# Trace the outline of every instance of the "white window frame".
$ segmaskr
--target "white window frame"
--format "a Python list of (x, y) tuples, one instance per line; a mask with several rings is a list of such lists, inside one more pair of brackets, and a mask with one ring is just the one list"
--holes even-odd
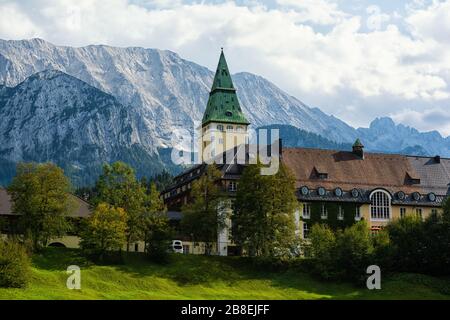
[(406, 217), (406, 207), (401, 207), (400, 210), (400, 218), (402, 218)]
[(361, 206), (356, 205), (355, 210), (355, 221), (360, 221), (361, 219)]
[(237, 190), (237, 183), (234, 181), (230, 181), (228, 185), (228, 191), (232, 192), (236, 192)]
[(311, 217), (311, 204), (309, 203), (303, 203), (302, 214), (303, 219), (310, 219)]
[(232, 132), (234, 130), (234, 126), (232, 125), (227, 125), (226, 127), (226, 131)]
[(322, 204), (321, 209), (321, 219), (324, 220), (328, 219), (328, 210), (325, 204)]
[(345, 213), (343, 208), (340, 204), (338, 208), (338, 212), (337, 219), (340, 220), (344, 220), (344, 215)]
[(217, 128), (218, 131), (223, 132), (224, 132), (224, 126), (222, 124), (218, 124), (216, 128)]
[(308, 239), (309, 235), (309, 227), (307, 223), (303, 222), (303, 239)]
[(385, 190), (381, 189), (377, 189), (372, 191), (369, 198), (371, 202), (370, 207), (370, 215), (371, 221), (390, 221), (392, 214), (392, 209), (391, 205), (392, 201), (392, 196)]

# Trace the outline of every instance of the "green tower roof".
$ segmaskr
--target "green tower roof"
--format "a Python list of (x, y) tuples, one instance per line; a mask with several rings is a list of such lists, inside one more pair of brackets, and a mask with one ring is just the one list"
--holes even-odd
[(236, 90), (233, 85), (230, 72), (229, 71), (224, 54), (222, 50), (212, 86), (204, 115), (202, 121), (202, 126), (210, 122), (222, 122), (240, 124), (249, 124), (242, 111), (237, 97)]
[(353, 145), (353, 147), (364, 147), (359, 138), (358, 137)]

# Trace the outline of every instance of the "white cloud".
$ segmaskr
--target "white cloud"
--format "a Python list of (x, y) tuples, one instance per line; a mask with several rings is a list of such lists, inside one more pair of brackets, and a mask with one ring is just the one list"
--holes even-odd
[[(215, 68), (219, 48), (224, 45), (232, 71), (249, 71), (262, 75), (297, 97), (330, 113), (337, 115), (353, 124), (366, 124), (376, 116), (392, 113), (392, 108), (387, 102), (395, 100), (399, 115), (414, 104), (422, 105), (424, 119), (431, 124), (434, 119), (425, 115), (437, 105), (450, 105), (450, 38), (446, 37), (450, 32), (450, 1), (409, 7), (403, 20), (411, 34), (406, 34), (380, 9), (363, 7), (360, 15), (352, 15), (343, 11), (336, 1), (326, 0), (304, 1), (278, 0), (278, 7), (270, 8), (256, 2), (248, 6), (239, 6), (232, 1), (219, 4), (200, 2), (187, 4), (177, 0), (135, 0), (131, 3), (124, 0), (93, 1), (87, 0), (28, 0), (21, 2), (2, 0), (0, 4), (0, 38), (26, 38), (38, 36), (54, 43), (77, 46), (102, 43), (110, 45), (153, 47), (172, 50), (191, 60)], [(362, 19), (369, 10), (370, 30), (363, 30), (362, 25), (369, 22)], [(450, 131), (441, 125), (442, 132)], [(395, 21), (400, 20), (396, 12)]]
[(366, 11), (369, 15), (369, 16), (366, 23), (369, 30), (380, 30), (384, 24), (390, 20), (390, 15), (383, 13), (379, 7), (375, 5), (370, 5), (372, 6), (367, 7)]
[(404, 110), (399, 113), (393, 114), (392, 117), (396, 122), (400, 122), (411, 126), (416, 128), (420, 130), (427, 131), (438, 130), (446, 136), (450, 136), (450, 112), (449, 112), (443, 108), (433, 108), (420, 112), (415, 110), (407, 109)]
[(306, 22), (311, 22), (317, 24), (328, 25), (332, 25), (337, 23), (341, 21), (349, 15), (339, 9), (337, 4), (335, 1), (327, 0), (304, 0), (300, 1), (296, 0), (277, 0), (277, 2), (280, 6), (295, 9), (298, 14), (299, 21)]
[(35, 26), (26, 14), (22, 13), (20, 9), (13, 3), (6, 3), (4, 4), (0, 4), (0, 37), (9, 39), (26, 38), (33, 37), (39, 34), (40, 30)]

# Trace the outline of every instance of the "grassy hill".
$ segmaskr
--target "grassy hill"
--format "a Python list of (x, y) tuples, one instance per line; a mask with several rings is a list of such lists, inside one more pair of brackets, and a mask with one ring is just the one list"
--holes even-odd
[[(450, 299), (450, 279), (439, 279), (423, 275), (401, 274), (382, 279), (382, 290), (372, 291), (346, 284), (320, 282), (306, 274), (296, 271), (263, 272), (249, 263), (246, 258), (230, 257), (212, 257), (185, 255), (172, 255), (170, 264), (162, 265), (149, 263), (140, 255), (132, 254), (127, 257), (125, 265), (115, 266), (100, 266), (90, 264), (75, 250), (51, 248), (33, 258), (33, 274), (31, 284), (25, 289), (0, 289), (0, 299)], [(72, 264), (80, 265), (82, 271), (81, 278), (82, 290), (67, 290), (66, 285), (67, 276), (65, 269)]]

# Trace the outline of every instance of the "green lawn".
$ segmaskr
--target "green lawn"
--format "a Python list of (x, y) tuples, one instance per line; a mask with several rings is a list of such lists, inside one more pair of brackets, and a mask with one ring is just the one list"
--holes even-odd
[[(59, 249), (47, 249), (43, 254), (34, 257), (32, 280), (26, 289), (0, 289), (0, 299), (450, 299), (448, 289), (450, 285), (450, 279), (439, 279), (423, 275), (399, 274), (382, 280), (382, 290), (371, 291), (346, 284), (321, 282), (303, 273), (291, 271), (285, 272), (263, 272), (247, 263), (245, 259), (234, 257), (213, 257), (177, 255), (172, 256), (171, 263), (165, 265), (151, 264), (139, 255), (129, 255), (125, 265), (115, 266), (100, 266), (89, 264), (79, 254), (77, 250)], [(67, 275), (65, 271), (68, 265), (77, 264), (82, 268), (82, 290), (67, 290), (66, 285)]]

